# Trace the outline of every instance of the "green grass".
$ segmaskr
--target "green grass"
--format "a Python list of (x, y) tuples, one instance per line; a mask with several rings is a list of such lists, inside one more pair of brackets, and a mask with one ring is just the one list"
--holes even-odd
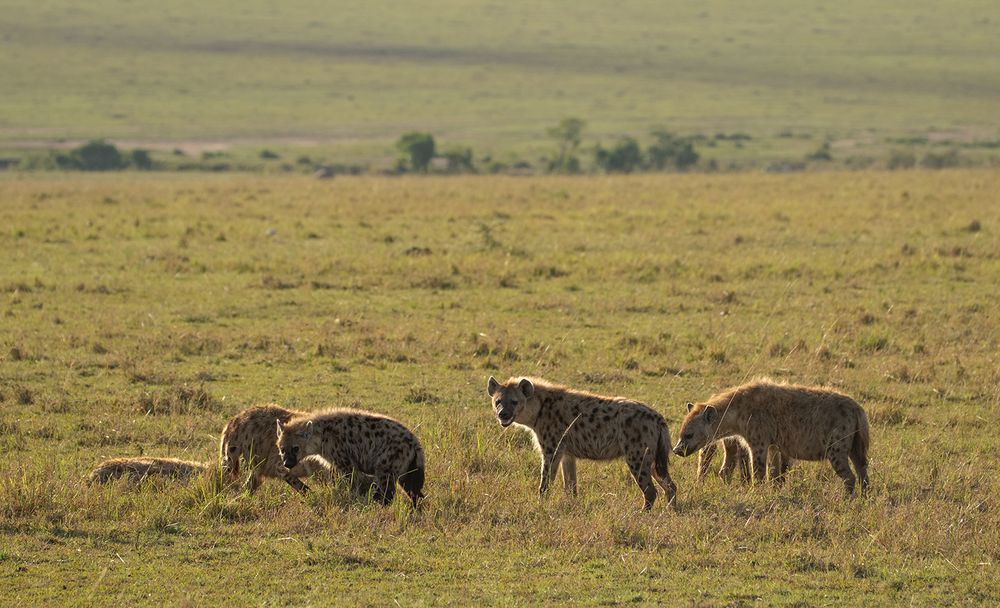
[[(3, 176), (0, 193), (0, 604), (473, 604), (859, 605), (977, 606), (998, 604), (1000, 459), (991, 425), (999, 413), (997, 294), (1000, 283), (1000, 173), (983, 171), (604, 178), (348, 178), (320, 183), (306, 178), (141, 176)], [(799, 462), (782, 488), (694, 484), (695, 460), (672, 458), (680, 509), (640, 512), (641, 499), (622, 463), (580, 463), (581, 497), (535, 497), (538, 462), (524, 433), (499, 429), (485, 395), (486, 377), (522, 373), (646, 401), (666, 415), (675, 433), (685, 404), (757, 374), (839, 387), (862, 402), (872, 420), (872, 493), (867, 499), (846, 501), (828, 465)], [(426, 508), (413, 514), (401, 500), (387, 509), (352, 504), (344, 488), (322, 488), (304, 499), (274, 481), (253, 497), (218, 490), (209, 479), (186, 485), (156, 482), (139, 489), (86, 487), (85, 474), (104, 457), (142, 454), (210, 459), (227, 417), (261, 400), (303, 409), (352, 404), (392, 414), (413, 428), (427, 449)]]
[[(1000, 139), (995, 119), (1000, 88), (1000, 58), (993, 43), (1000, 35), (1000, 9), (992, 1), (840, 3), (835, 10), (820, 2), (609, 3), (593, 1), (474, 3), (445, 0), (409, 6), (380, 2), (333, 6), (326, 2), (170, 2), (141, 8), (119, 0), (97, 0), (85, 4), (8, 2), (0, 26), (0, 90), (0, 148), (100, 137), (165, 149), (234, 146), (250, 156), (262, 147), (311, 147), (329, 161), (386, 160), (396, 156), (391, 144), (403, 131), (430, 130), (444, 143), (472, 145), (479, 154), (535, 160), (550, 151), (544, 130), (569, 115), (590, 121), (589, 143), (625, 134), (644, 135), (656, 124), (687, 133), (746, 132), (756, 139), (740, 149), (728, 144), (706, 151), (721, 162), (802, 157), (832, 137), (836, 156), (885, 156), (888, 138), (918, 136), (961, 141)], [(809, 140), (777, 136), (782, 132), (809, 136)]]

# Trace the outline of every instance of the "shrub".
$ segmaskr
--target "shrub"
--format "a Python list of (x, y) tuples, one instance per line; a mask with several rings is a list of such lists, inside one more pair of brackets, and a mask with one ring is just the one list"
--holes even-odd
[(86, 171), (104, 171), (120, 169), (126, 167), (126, 162), (115, 145), (101, 140), (94, 140), (71, 151), (68, 157), (61, 158), (57, 155), (57, 163), (64, 168), (74, 168)]
[(921, 167), (933, 169), (940, 169), (960, 166), (961, 162), (957, 149), (952, 149), (946, 152), (942, 153), (927, 152), (920, 162)]
[(657, 129), (652, 132), (654, 141), (647, 150), (648, 165), (657, 170), (662, 170), (670, 166), (683, 170), (697, 163), (700, 155), (695, 151), (692, 138), (680, 138), (663, 129)]
[(578, 173), (580, 169), (580, 163), (575, 154), (582, 140), (582, 134), (587, 122), (580, 119), (569, 117), (562, 120), (558, 125), (547, 130), (548, 136), (556, 140), (558, 145), (556, 156), (548, 162), (549, 171), (557, 173)]
[(139, 170), (149, 170), (153, 168), (153, 163), (148, 151), (141, 149), (134, 149), (129, 154), (129, 164)]
[(638, 143), (633, 137), (623, 137), (612, 149), (605, 149), (599, 145), (595, 148), (595, 161), (598, 167), (609, 173), (630, 173), (639, 167), (642, 160), (642, 152)]
[(887, 168), (891, 170), (905, 169), (909, 169), (914, 167), (916, 163), (916, 158), (914, 154), (908, 151), (896, 150), (891, 153), (887, 161)]
[(832, 159), (831, 149), (829, 141), (826, 141), (815, 151), (806, 156), (806, 160), (819, 161), (831, 161)]
[(472, 149), (468, 147), (453, 147), (442, 154), (443, 158), (447, 161), (447, 171), (453, 173), (475, 173), (475, 169)]
[(435, 155), (436, 146), (434, 138), (430, 133), (410, 132), (400, 137), (396, 145), (400, 151), (409, 156), (410, 168), (415, 171), (426, 172), (431, 162)]

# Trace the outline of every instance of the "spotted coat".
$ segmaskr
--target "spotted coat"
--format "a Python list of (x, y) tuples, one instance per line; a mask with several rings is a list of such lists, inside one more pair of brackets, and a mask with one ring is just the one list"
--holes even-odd
[(665, 492), (669, 503), (674, 502), (676, 487), (669, 475), (668, 467), (670, 440), (667, 424), (660, 414), (645, 404), (624, 398), (602, 396), (553, 384), (541, 379), (517, 377), (502, 383), (490, 376), (487, 388), (498, 422), (504, 427), (514, 424), (530, 430), (541, 457), (540, 495), (546, 493), (556, 471), (561, 468), (566, 489), (575, 495), (577, 490), (576, 459), (605, 460), (624, 458), (634, 479), (642, 491), (646, 510), (651, 508), (657, 496), (654, 480)]
[[(399, 421), (380, 414), (354, 409), (343, 408), (308, 414), (297, 414), (286, 421), (278, 420), (276, 426), (278, 451), (285, 467), (296, 467), (304, 458), (320, 457), (341, 474), (349, 475), (352, 480), (371, 480), (372, 497), (384, 505), (393, 501), (397, 482), (416, 507), (423, 494), (425, 464), (422, 446), (414, 434)], [(352, 490), (358, 490), (357, 484), (352, 484)], [(359, 487), (365, 488), (367, 481)]]

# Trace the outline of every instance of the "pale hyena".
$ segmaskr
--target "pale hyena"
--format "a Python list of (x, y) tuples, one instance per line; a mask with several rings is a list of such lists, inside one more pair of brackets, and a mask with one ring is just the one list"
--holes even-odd
[(643, 493), (645, 508), (650, 510), (657, 496), (654, 479), (665, 492), (669, 503), (674, 503), (676, 487), (669, 475), (668, 464), (671, 439), (666, 422), (660, 414), (645, 404), (624, 398), (602, 396), (555, 385), (540, 379), (517, 377), (502, 383), (490, 376), (487, 388), (498, 421), (503, 428), (515, 423), (531, 431), (542, 460), (539, 493), (546, 492), (557, 470), (561, 467), (566, 488), (576, 494), (576, 459), (609, 460), (624, 457), (630, 472)]
[(235, 415), (226, 425), (220, 439), (220, 463), (223, 474), (233, 480), (239, 479), (242, 469), (247, 477), (245, 485), (250, 493), (255, 492), (264, 478), (282, 479), (300, 493), (305, 493), (309, 487), (298, 478), (307, 477), (318, 472), (328, 475), (328, 468), (320, 459), (306, 459), (291, 470), (283, 465), (276, 446), (277, 437), (276, 423), (288, 420), (301, 413), (272, 404), (263, 404), (249, 407)]
[(187, 480), (205, 472), (208, 468), (205, 463), (181, 460), (173, 458), (139, 456), (108, 459), (99, 464), (90, 474), (88, 480), (90, 484), (105, 483), (122, 478), (133, 484), (141, 482), (147, 478), (156, 477), (181, 480)]
[(721, 438), (739, 435), (749, 448), (752, 474), (755, 484), (765, 481), (767, 453), (771, 445), (779, 450), (783, 458), (814, 461), (828, 460), (849, 494), (853, 493), (856, 479), (849, 466), (852, 461), (864, 492), (868, 485), (868, 453), (870, 438), (868, 421), (864, 410), (852, 398), (831, 389), (775, 383), (766, 379), (759, 379), (712, 396), (707, 402), (687, 405), (687, 413), (681, 427), (679, 440), (673, 450), (677, 455), (686, 456)]

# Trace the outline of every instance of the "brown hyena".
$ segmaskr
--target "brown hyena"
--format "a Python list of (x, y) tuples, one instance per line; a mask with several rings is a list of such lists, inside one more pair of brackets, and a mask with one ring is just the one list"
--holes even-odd
[(624, 457), (631, 473), (644, 495), (644, 508), (650, 509), (658, 495), (653, 479), (666, 491), (668, 503), (674, 503), (676, 487), (669, 475), (668, 467), (670, 440), (667, 424), (660, 414), (645, 404), (622, 398), (601, 396), (551, 384), (543, 380), (530, 378), (511, 378), (503, 385), (491, 376), (486, 387), (501, 427), (519, 424), (532, 432), (536, 447), (542, 457), (539, 493), (545, 494), (560, 465), (566, 490), (576, 494), (576, 459), (609, 460)]
[(282, 479), (299, 492), (305, 493), (309, 487), (299, 479), (328, 469), (319, 459), (306, 459), (291, 470), (283, 465), (276, 446), (277, 441), (276, 422), (286, 422), (296, 415), (305, 415), (301, 412), (286, 409), (274, 404), (264, 404), (250, 407), (238, 413), (226, 425), (220, 438), (220, 463), (223, 474), (233, 481), (239, 478), (242, 464), (248, 474), (245, 485), (250, 493), (256, 492), (264, 478)]
[(108, 459), (99, 464), (91, 473), (88, 479), (89, 484), (106, 483), (116, 479), (124, 478), (131, 483), (139, 483), (150, 477), (161, 477), (182, 480), (187, 480), (206, 471), (208, 467), (205, 463), (181, 460), (173, 458), (147, 457), (126, 457)]
[[(735, 470), (739, 468), (741, 480), (745, 483), (751, 483), (750, 456), (749, 448), (738, 436), (731, 436), (709, 444), (702, 448), (699, 453), (697, 480), (703, 482), (708, 473), (717, 450), (721, 446), (723, 450), (723, 462), (717, 474), (727, 483), (730, 483)], [(785, 457), (776, 449), (772, 447), (768, 454), (767, 473), (769, 478), (781, 483), (793, 460)]]
[(762, 378), (717, 394), (704, 403), (688, 404), (688, 411), (681, 427), (679, 440), (674, 449), (675, 454), (686, 456), (719, 439), (736, 435), (742, 437), (749, 447), (752, 473), (755, 483), (765, 480), (767, 452), (770, 446), (776, 446), (784, 457), (800, 460), (828, 460), (844, 483), (847, 494), (853, 493), (856, 480), (848, 462), (852, 461), (864, 491), (868, 484), (867, 468), (868, 464), (869, 432), (867, 417), (862, 408), (850, 397), (830, 389), (780, 384)]
[[(372, 498), (386, 506), (393, 501), (397, 482), (416, 507), (424, 484), (425, 465), (423, 449), (415, 435), (400, 422), (384, 415), (358, 410), (344, 408), (311, 414), (299, 414), (286, 421), (278, 420), (276, 426), (278, 451), (285, 467), (292, 468), (308, 457), (320, 457), (341, 474), (350, 475), (352, 480), (372, 479)], [(357, 492), (357, 485), (352, 483), (352, 491)]]

